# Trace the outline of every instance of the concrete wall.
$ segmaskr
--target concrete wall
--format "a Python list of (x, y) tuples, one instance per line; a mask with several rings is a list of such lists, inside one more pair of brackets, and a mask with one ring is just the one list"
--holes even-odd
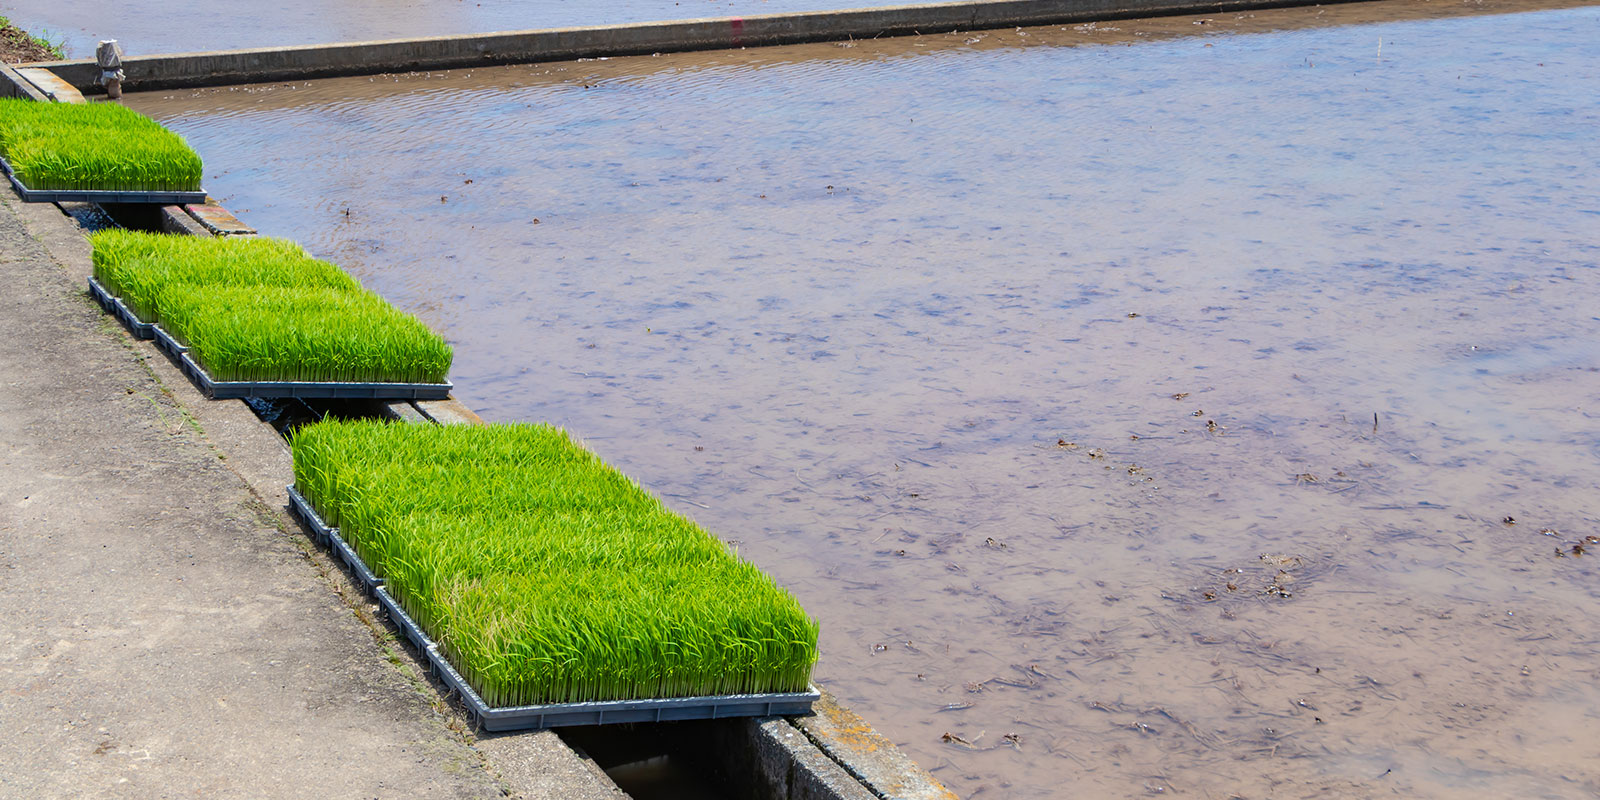
[[(509, 32), (440, 37), (125, 58), (127, 91), (233, 84), (417, 70), (729, 48), (1047, 24), (1186, 13), (1211, 13), (1258, 8), (1318, 4), (1317, 0), (985, 0), (981, 2), (946, 3), (714, 19)], [(102, 91), (93, 84), (98, 69), (92, 60), (38, 63), (86, 93)], [(1320, 0), (1324, 3), (1357, 0)]]

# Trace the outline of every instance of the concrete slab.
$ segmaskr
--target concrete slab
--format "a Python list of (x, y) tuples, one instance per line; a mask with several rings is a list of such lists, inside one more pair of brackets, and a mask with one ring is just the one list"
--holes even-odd
[(481, 735), (475, 744), (500, 779), (526, 796), (559, 798), (574, 800), (618, 800), (626, 797), (592, 760), (576, 752), (550, 730), (529, 733)]
[(380, 402), (380, 414), (386, 418), (395, 421), (425, 424), (432, 424), (433, 421), (418, 410), (414, 403), (407, 401)]
[(10, 65), (0, 62), (0, 97), (31, 99), (37, 101), (49, 101), (49, 99)]
[(197, 219), (186, 212), (184, 206), (174, 205), (159, 206), (159, 213), (161, 217), (161, 227), (165, 232), (183, 235), (210, 235), (209, 230)]
[(87, 101), (78, 89), (49, 70), (40, 68), (18, 68), (16, 72), (48, 99), (57, 102), (83, 104)]
[(430, 420), (444, 425), (453, 424), (484, 424), (482, 419), (474, 412), (453, 398), (441, 401), (417, 401), (412, 404), (426, 417)]
[(956, 795), (916, 764), (902, 751), (858, 715), (843, 706), (830, 694), (825, 691), (813, 708), (813, 716), (792, 718), (793, 724), (824, 752), (883, 800), (956, 800)]
[(257, 234), (256, 230), (245, 223), (215, 201), (209, 200), (203, 204), (190, 204), (183, 207), (185, 211), (207, 231), (213, 235), (224, 236)]

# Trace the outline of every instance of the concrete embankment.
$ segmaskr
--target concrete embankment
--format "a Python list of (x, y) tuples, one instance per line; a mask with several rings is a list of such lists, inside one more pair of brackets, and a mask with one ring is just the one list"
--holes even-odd
[[(128, 91), (287, 80), (511, 63), (527, 63), (698, 50), (709, 50), (1000, 28), (1176, 14), (1207, 13), (1317, 4), (1314, 0), (989, 0), (981, 2), (927, 4), (832, 11), (504, 32), (467, 35), (133, 57), (124, 59)], [(92, 59), (36, 65), (83, 92), (101, 91), (94, 83), (100, 71)], [(1323, 4), (1359, 0), (1321, 0)]]

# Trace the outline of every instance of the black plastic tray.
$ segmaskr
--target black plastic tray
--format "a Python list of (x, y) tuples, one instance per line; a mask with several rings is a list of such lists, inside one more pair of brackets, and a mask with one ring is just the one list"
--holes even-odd
[(645, 700), (606, 701), (507, 707), (488, 707), (440, 651), (438, 647), (389, 594), (382, 583), (332, 527), (328, 526), (294, 486), (287, 487), (292, 512), (311, 532), (314, 539), (330, 548), (338, 559), (348, 566), (364, 590), (371, 594), (445, 684), (458, 693), (474, 721), (487, 731), (531, 730), (555, 727), (747, 717), (808, 715), (821, 693), (813, 687), (808, 692), (707, 696)]
[(22, 183), (14, 173), (9, 163), (4, 157), (0, 157), (0, 171), (4, 172), (22, 200), (26, 202), (64, 202), (173, 204), (204, 203), (208, 194), (204, 191), (123, 191), (101, 190), (55, 190), (31, 189)]
[(157, 348), (165, 352), (206, 397), (213, 399), (262, 398), (413, 400), (446, 400), (454, 386), (449, 382), (438, 384), (331, 382), (263, 382), (215, 381), (189, 354), (188, 349), (157, 324), (142, 322), (117, 298), (107, 292), (91, 278), (90, 294), (102, 307), (122, 321), (136, 338), (153, 339)]
[(167, 353), (205, 396), (212, 399), (263, 398), (415, 400), (446, 400), (453, 387), (452, 383), (432, 384), (340, 382), (242, 381), (215, 381), (194, 359), (184, 346), (157, 324), (153, 328), (153, 337), (157, 347)]
[(230, 381), (215, 381), (190, 355), (188, 348), (180, 343), (157, 324), (152, 328), (156, 345), (170, 356), (181, 371), (185, 373), (206, 397), (216, 399), (261, 398), (412, 400), (447, 400), (453, 387), (452, 383), (432, 384), (389, 383), (264, 381), (260, 382)]
[(453, 385), (449, 382), (438, 384), (330, 382), (238, 382), (216, 381), (189, 355), (188, 349), (157, 324), (141, 321), (123, 302), (91, 277), (89, 281), (89, 293), (105, 310), (118, 318), (136, 338), (153, 340), (196, 385), (206, 397), (216, 399), (253, 398), (354, 399), (396, 400), (442, 400), (448, 398)]
[(154, 337), (154, 324), (142, 321), (128, 308), (122, 300), (104, 289), (92, 276), (88, 281), (90, 296), (109, 313), (118, 318), (136, 339), (150, 339)]

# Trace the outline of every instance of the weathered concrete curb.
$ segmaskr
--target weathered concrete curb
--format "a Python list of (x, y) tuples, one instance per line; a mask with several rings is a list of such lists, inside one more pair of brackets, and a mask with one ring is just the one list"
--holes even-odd
[[(760, 46), (1048, 24), (1192, 13), (1205, 13), (1361, 1), (1357, 0), (987, 0), (860, 9), (521, 31), (469, 35), (176, 54), (123, 58), (127, 91), (234, 84), (392, 72)], [(31, 64), (27, 67), (47, 70), (85, 93), (104, 91), (93, 83), (100, 70), (92, 59)]]
[(22, 76), (17, 70), (4, 62), (0, 62), (0, 97), (31, 99), (37, 101), (47, 101), (51, 99)]
[(957, 800), (957, 796), (917, 765), (902, 751), (879, 733), (865, 720), (839, 703), (831, 694), (824, 692), (822, 698), (814, 704), (812, 716), (791, 718), (794, 726), (825, 751), (876, 796), (885, 800)]
[(182, 206), (186, 213), (214, 236), (247, 236), (257, 234), (256, 230), (241, 221), (225, 208), (209, 198), (205, 204), (193, 204)]
[(82, 104), (86, 102), (85, 98), (75, 86), (48, 70), (37, 67), (24, 67), (17, 68), (16, 74), (23, 80), (31, 84), (46, 99), (57, 102)]
[(790, 800), (881, 800), (841, 766), (816, 747), (786, 717), (727, 721), (715, 726), (707, 726), (708, 747), (721, 754), (719, 766), (725, 783), (746, 797), (769, 797)]

